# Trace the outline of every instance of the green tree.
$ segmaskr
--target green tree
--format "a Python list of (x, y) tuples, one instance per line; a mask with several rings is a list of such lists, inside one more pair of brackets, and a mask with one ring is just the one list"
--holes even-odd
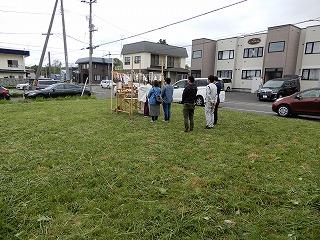
[(114, 66), (114, 70), (123, 70), (123, 64), (121, 60), (117, 58), (114, 58), (113, 61)]

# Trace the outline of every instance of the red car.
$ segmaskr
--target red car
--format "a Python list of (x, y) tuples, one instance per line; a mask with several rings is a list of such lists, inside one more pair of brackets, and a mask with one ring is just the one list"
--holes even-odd
[(0, 85), (0, 99), (4, 99), (9, 100), (10, 98), (9, 90)]
[(313, 89), (309, 89), (299, 92), (287, 97), (277, 99), (272, 105), (272, 110), (278, 114), (279, 116), (286, 117), (292, 115), (320, 115), (320, 88), (311, 88)]

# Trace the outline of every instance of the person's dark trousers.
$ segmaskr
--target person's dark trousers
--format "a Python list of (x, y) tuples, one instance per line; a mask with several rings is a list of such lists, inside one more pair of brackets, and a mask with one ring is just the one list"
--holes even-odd
[(220, 103), (220, 99), (218, 98), (216, 105), (215, 103), (214, 116), (214, 124), (217, 124), (218, 116), (218, 108)]
[(171, 103), (164, 103), (163, 101), (164, 120), (167, 121), (169, 121), (171, 116)]
[(152, 116), (152, 120), (155, 121), (159, 120), (158, 119), (158, 116)]
[(149, 110), (148, 99), (146, 99), (146, 101), (144, 105), (144, 116), (149, 116)]
[[(193, 131), (194, 125), (194, 108), (195, 108), (194, 104), (184, 104), (183, 108), (184, 122), (185, 127), (185, 131)], [(189, 123), (190, 121), (190, 125)]]

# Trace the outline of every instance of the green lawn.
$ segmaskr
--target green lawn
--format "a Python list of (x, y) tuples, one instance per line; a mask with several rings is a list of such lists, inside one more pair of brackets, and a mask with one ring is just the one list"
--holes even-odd
[(184, 133), (181, 105), (173, 105), (173, 120), (168, 124), (161, 122), (153, 124), (138, 114), (130, 121), (127, 114), (117, 114), (110, 111), (110, 106), (106, 101), (90, 99), (82, 100), (75, 99), (64, 101), (58, 100), (8, 104), (0, 104), (0, 181), (0, 239), (287, 239), (320, 239), (320, 122), (290, 119), (221, 110), (217, 129), (205, 130), (204, 110), (197, 107), (195, 117), (196, 127), (193, 133)]

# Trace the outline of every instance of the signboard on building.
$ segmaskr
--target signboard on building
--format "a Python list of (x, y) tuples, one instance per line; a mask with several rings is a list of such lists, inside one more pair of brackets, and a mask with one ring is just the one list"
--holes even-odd
[(252, 38), (248, 40), (248, 44), (254, 45), (257, 44), (261, 42), (261, 39), (259, 38)]

